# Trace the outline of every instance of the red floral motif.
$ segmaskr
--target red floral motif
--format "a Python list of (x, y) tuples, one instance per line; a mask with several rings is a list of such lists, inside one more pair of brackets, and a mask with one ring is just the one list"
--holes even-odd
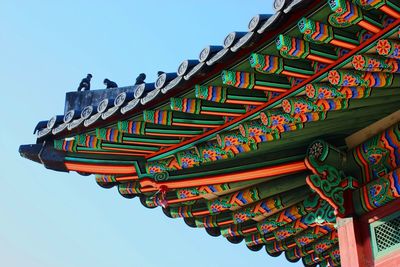
[(204, 150), (203, 153), (203, 158), (207, 160), (209, 159), (214, 160), (216, 159), (217, 155), (217, 153), (215, 151), (211, 150)]
[(331, 253), (334, 258), (336, 259), (340, 259), (340, 252), (337, 248), (336, 250), (332, 251), (332, 253)]
[(191, 191), (186, 189), (182, 189), (177, 192), (178, 198), (183, 199), (185, 199), (191, 197), (195, 197), (199, 195), (199, 193), (197, 192)]
[(262, 130), (257, 128), (250, 128), (249, 131), (249, 135), (250, 137), (254, 137), (259, 136), (263, 134)]
[(277, 230), (277, 226), (272, 224), (264, 224), (260, 226), (260, 228), (261, 232), (266, 233), (274, 231), (276, 228)]
[(327, 88), (321, 87), (318, 91), (318, 99), (330, 99), (335, 97), (332, 95), (332, 91), (328, 90)]
[(315, 250), (319, 253), (321, 253), (328, 249), (329, 248), (326, 243), (321, 243), (323, 244), (318, 244), (315, 246)]
[(390, 51), (391, 47), (391, 46), (388, 40), (384, 39), (380, 39), (382, 40), (379, 40), (376, 47), (377, 51), (380, 55), (388, 55)]
[(374, 70), (378, 70), (382, 67), (381, 66), (380, 62), (375, 59), (371, 59), (373, 58), (369, 59), (368, 64), (368, 69), (372, 71)]
[(153, 167), (149, 167), (149, 173), (154, 174), (152, 173), (157, 173), (162, 172), (161, 168), (160, 168), (156, 166), (151, 166)]
[(275, 115), (277, 116), (271, 116), (272, 126), (275, 126), (282, 125), (286, 124), (286, 121), (284, 117), (279, 115)]
[(295, 104), (294, 113), (296, 114), (305, 113), (310, 111), (310, 107), (306, 104), (301, 102), (296, 102)]
[(287, 231), (279, 231), (276, 233), (276, 237), (278, 240), (282, 240), (287, 238), (291, 236), (293, 234)]
[(249, 218), (246, 214), (242, 213), (235, 213), (233, 217), (234, 219), (237, 223), (241, 223), (248, 220)]
[(352, 60), (353, 67), (357, 70), (363, 70), (365, 66), (365, 62), (364, 57), (360, 55), (357, 55), (353, 57), (353, 62)]
[(243, 125), (239, 125), (239, 131), (242, 136), (246, 137), (246, 131), (244, 126)]
[(199, 162), (192, 158), (182, 158), (181, 160), (181, 164), (183, 168), (187, 168), (192, 167), (199, 164)]
[(238, 145), (240, 144), (238, 138), (234, 138), (234, 137), (229, 136), (225, 138), (225, 143), (226, 147), (232, 146), (234, 145)]
[(210, 205), (210, 211), (213, 213), (218, 213), (223, 211), (226, 210), (223, 206), (217, 203), (212, 203), (214, 204)]
[(314, 240), (307, 237), (302, 237), (298, 239), (297, 240), (298, 244), (300, 244), (300, 246), (303, 246), (308, 244)]
[(346, 86), (357, 86), (358, 84), (357, 80), (354, 76), (348, 75), (346, 74), (343, 79), (343, 85)]
[(328, 79), (330, 83), (334, 85), (338, 85), (340, 81), (340, 77), (339, 73), (335, 70), (331, 71), (330, 71), (328, 75)]
[(307, 97), (312, 98), (314, 98), (316, 95), (316, 91), (313, 85), (311, 84), (307, 84), (306, 87), (306, 93)]
[(285, 112), (287, 113), (291, 113), (291, 107), (292, 109), (291, 104), (287, 99), (286, 101), (286, 99), (282, 101), (282, 107), (284, 111)]

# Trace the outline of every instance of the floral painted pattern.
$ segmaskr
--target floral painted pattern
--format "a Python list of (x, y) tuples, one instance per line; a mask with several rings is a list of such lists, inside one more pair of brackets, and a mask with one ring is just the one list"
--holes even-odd
[(400, 59), (400, 43), (397, 42), (392, 40), (382, 39), (380, 40), (379, 40), (376, 46), (376, 49), (379, 55), (382, 55), (387, 57), (392, 58)]

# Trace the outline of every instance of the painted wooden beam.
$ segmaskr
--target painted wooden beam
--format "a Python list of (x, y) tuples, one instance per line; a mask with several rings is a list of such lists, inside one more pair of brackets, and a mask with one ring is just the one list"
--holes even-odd
[[(209, 228), (210, 227), (217, 227), (224, 226), (232, 224), (240, 224), (252, 220), (258, 221), (268, 216), (296, 203), (300, 197), (306, 195), (309, 191), (307, 187), (302, 187), (297, 189), (286, 192), (280, 195), (275, 195), (266, 199), (257, 202), (247, 206), (242, 207), (238, 210), (225, 212), (217, 215), (200, 217), (195, 218), (196, 226)], [(182, 209), (181, 212), (185, 212), (190, 211), (187, 209)]]
[(276, 92), (280, 93), (285, 92), (291, 88), (291, 84), (289, 79), (285, 76), (270, 74), (253, 73), (241, 71), (232, 71), (224, 70), (221, 74), (222, 81), (224, 85), (244, 89), (250, 89), (266, 91)]
[(210, 184), (227, 183), (235, 182), (252, 181), (259, 179), (272, 179), (282, 175), (287, 175), (296, 173), (301, 172), (307, 170), (304, 161), (295, 161), (290, 163), (282, 164), (278, 164), (273, 166), (269, 166), (261, 168), (258, 168), (246, 171), (241, 171), (230, 173), (218, 175), (213, 175), (202, 177), (197, 177), (190, 179), (175, 181), (156, 181), (152, 179), (145, 178), (140, 182), (143, 187), (149, 186), (158, 188), (164, 186), (170, 189), (179, 188), (183, 188), (201, 186)]
[(170, 98), (170, 106), (171, 110), (177, 111), (181, 111), (186, 113), (207, 115), (226, 116), (231, 116), (235, 117), (245, 113), (246, 111), (245, 107), (241, 105), (231, 104), (225, 103), (221, 103), (199, 99), (191, 98)]
[(70, 171), (74, 171), (93, 174), (91, 173), (102, 174), (136, 174), (136, 170), (134, 166), (130, 165), (126, 166), (120, 165), (109, 165), (91, 164), (74, 162), (70, 162), (66, 161), (65, 164), (66, 168)]
[(231, 87), (212, 86), (204, 86), (196, 85), (195, 90), (195, 94), (196, 98), (212, 101), (220, 103), (238, 104), (245, 105), (260, 105), (268, 101), (272, 97), (267, 92), (254, 90), (243, 90)]
[(304, 60), (302, 61), (297, 61), (271, 55), (267, 55), (255, 53), (251, 54), (249, 59), (250, 63), (250, 66), (258, 72), (266, 74), (271, 74), (284, 75), (289, 77), (293, 77), (302, 79), (306, 79), (314, 74), (315, 70), (310, 63)]
[(364, 12), (359, 5), (354, 4), (352, 1), (344, 0), (330, 0), (328, 2), (331, 9), (334, 13), (329, 16), (329, 20), (330, 24), (338, 28), (347, 27), (352, 25), (356, 25), (369, 31), (373, 33), (378, 33), (382, 29), (382, 25), (379, 17), (375, 16), (369, 12)]
[(354, 87), (344, 86), (345, 87), (334, 86), (328, 83), (311, 83), (306, 85), (306, 96), (312, 100), (315, 101), (319, 99), (357, 99), (369, 97), (371, 93), (371, 88), (358, 86), (358, 87), (352, 86)]
[[(237, 210), (243, 206), (251, 204), (262, 199), (264, 199), (273, 195), (282, 193), (295, 188), (303, 186), (305, 184), (304, 179), (304, 175), (296, 175), (285, 177), (254, 186), (246, 188), (236, 192), (219, 197), (215, 199), (204, 202), (193, 203), (190, 209), (191, 211), (189, 215), (194, 217), (198, 216), (215, 215), (228, 210)], [(183, 213), (179, 212), (180, 207), (171, 208), (171, 215), (175, 217), (185, 216), (189, 213)]]
[(321, 22), (312, 20), (307, 18), (302, 18), (298, 23), (298, 27), (301, 33), (303, 33), (304, 38), (306, 41), (313, 42), (317, 44), (321, 44), (323, 43), (330, 44), (334, 46), (341, 47), (350, 50), (355, 48), (359, 45), (360, 41), (357, 35), (353, 33), (340, 29), (335, 28)]
[(143, 110), (144, 121), (151, 123), (172, 126), (179, 126), (199, 128), (214, 128), (224, 124), (225, 120), (218, 116), (204, 115), (187, 113), (167, 110)]
[(268, 107), (273, 107), (280, 103), (284, 98), (294, 94), (295, 93), (299, 93), (303, 88), (306, 85), (322, 75), (326, 75), (326, 71), (332, 69), (339, 64), (343, 64), (347, 62), (360, 50), (370, 48), (373, 46), (378, 39), (391, 33), (395, 30), (397, 32), (398, 25), (400, 24), (400, 20), (396, 20), (393, 24), (389, 25), (378, 34), (374, 35), (370, 38), (364, 42), (358, 47), (347, 54), (342, 56), (333, 64), (331, 64), (323, 69), (305, 81), (295, 86), (291, 89), (285, 93), (280, 94), (270, 101), (248, 112), (242, 116), (235, 119), (226, 123), (221, 127), (216, 128), (211, 130), (207, 132), (202, 135), (196, 137), (185, 141), (180, 144), (180, 146), (163, 149), (161, 151), (147, 157), (147, 158), (158, 159), (172, 154), (175, 149), (180, 149), (189, 146), (194, 142), (198, 143), (199, 142), (204, 141), (227, 128), (230, 129), (236, 126), (245, 119), (253, 118), (259, 114), (259, 112), (263, 110)]
[(156, 124), (152, 123), (148, 123), (143, 121), (118, 121), (118, 130), (124, 133), (130, 134), (151, 136), (168, 137), (191, 137), (196, 136), (203, 133), (203, 129), (176, 126)]
[(355, 55), (352, 61), (352, 65), (355, 70), (369, 72), (383, 72), (396, 73), (400, 73), (400, 61), (396, 59), (392, 58), (383, 57), (383, 56), (360, 55)]
[(324, 225), (322, 226), (318, 226), (307, 228), (303, 231), (300, 232), (295, 235), (281, 241), (274, 241), (266, 243), (266, 249), (269, 253), (273, 254), (279, 252), (295, 247), (295, 246), (304, 247), (314, 242), (321, 237), (335, 230), (335, 228), (331, 225)]
[(394, 0), (380, 0), (372, 1), (354, 0), (354, 4), (355, 3), (363, 8), (367, 10), (373, 8), (381, 11), (388, 15), (389, 16), (399, 20), (400, 17), (400, 5), (398, 1)]
[(400, 42), (395, 40), (387, 39), (382, 39), (378, 41), (375, 47), (377, 53), (382, 56), (384, 57), (396, 59), (400, 59), (400, 54), (399, 50), (400, 46)]
[(361, 130), (356, 132), (353, 134), (345, 138), (345, 140), (348, 150), (350, 150), (354, 148), (363, 143), (374, 136), (382, 132), (396, 124), (400, 122), (400, 110), (397, 111), (382, 119)]
[(321, 199), (314, 194), (309, 196), (303, 201), (301, 201), (279, 212), (267, 217), (263, 220), (257, 223), (250, 224), (244, 225), (231, 225), (228, 227), (221, 229), (221, 232), (224, 237), (235, 236), (242, 236), (251, 235), (257, 233), (264, 235), (268, 233), (272, 232), (283, 226), (288, 224), (302, 217), (319, 208), (320, 206)]
[(353, 86), (376, 87), (397, 87), (400, 83), (400, 75), (396, 74), (380, 72), (364, 72), (360, 71), (340, 70), (333, 70), (328, 73), (328, 79), (331, 84), (335, 86)]

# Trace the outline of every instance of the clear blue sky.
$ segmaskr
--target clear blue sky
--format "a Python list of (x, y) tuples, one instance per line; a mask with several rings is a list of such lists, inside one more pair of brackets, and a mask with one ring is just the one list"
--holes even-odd
[(186, 226), (182, 220), (167, 218), (160, 209), (149, 210), (143, 207), (137, 199), (129, 200), (122, 198), (115, 189), (105, 190), (96, 185), (93, 176), (85, 177), (72, 173), (59, 173), (47, 170), (41, 165), (21, 158), (18, 153), (18, 145), (36, 142), (32, 132), (37, 122), (63, 112), (65, 92), (75, 90), (80, 80), (89, 72), (93, 74), (92, 88), (103, 88), (101, 82), (105, 77), (114, 80), (120, 85), (132, 85), (138, 73), (143, 72), (148, 73), (148, 81), (153, 81), (158, 70), (171, 72), (176, 70), (182, 60), (196, 58), (201, 49), (207, 45), (220, 44), (230, 31), (245, 31), (252, 16), (261, 13), (272, 13), (272, 0), (233, 0), (217, 1), (213, 0), (127, 1), (41, 1), (1, 0), (0, 5), (0, 76), (1, 80), (0, 133), (0, 266), (56, 267), (71, 266), (77, 267), (130, 266), (144, 267), (161, 266), (301, 266), (288, 263), (284, 257), (271, 258), (263, 250), (256, 253), (249, 251), (244, 244), (234, 245), (221, 238), (210, 237), (203, 229), (193, 229)]

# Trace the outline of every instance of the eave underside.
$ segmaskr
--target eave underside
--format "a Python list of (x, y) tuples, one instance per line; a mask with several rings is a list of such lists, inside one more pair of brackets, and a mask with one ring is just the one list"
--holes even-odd
[[(181, 218), (191, 227), (204, 228), (211, 236), (223, 235), (229, 242), (238, 243), (244, 240), (249, 249), (256, 251), (264, 247), (269, 255), (277, 256), (284, 252), (289, 261), (302, 260), (306, 266), (340, 266), (340, 259), (334, 209), (323, 199), (306, 185), (306, 178), (310, 173), (304, 162), (308, 146), (317, 139), (322, 139), (343, 151), (347, 150), (345, 138), (383, 118), (399, 110), (400, 92), (400, 70), (399, 56), (392, 47), (399, 46), (400, 9), (390, 1), (383, 1), (386, 8), (371, 9), (356, 1), (333, 1), (338, 5), (345, 3), (341, 14), (335, 6), (324, 5), (297, 26), (284, 31), (279, 44), (269, 42), (249, 56), (250, 60), (243, 61), (181, 95), (177, 93), (168, 103), (149, 110), (140, 110), (127, 119), (119, 120), (118, 116), (110, 123), (72, 135), (66, 132), (48, 138), (47, 142), (53, 141), (66, 170), (95, 175), (97, 183), (104, 188), (117, 187), (120, 194), (128, 198), (138, 197), (143, 205), (149, 208), (161, 207), (166, 215), (172, 218)], [(350, 5), (362, 13), (343, 13)], [(333, 23), (331, 17), (341, 18), (346, 26)], [(389, 48), (381, 48), (385, 40)], [(35, 160), (43, 162), (43, 156)]]

